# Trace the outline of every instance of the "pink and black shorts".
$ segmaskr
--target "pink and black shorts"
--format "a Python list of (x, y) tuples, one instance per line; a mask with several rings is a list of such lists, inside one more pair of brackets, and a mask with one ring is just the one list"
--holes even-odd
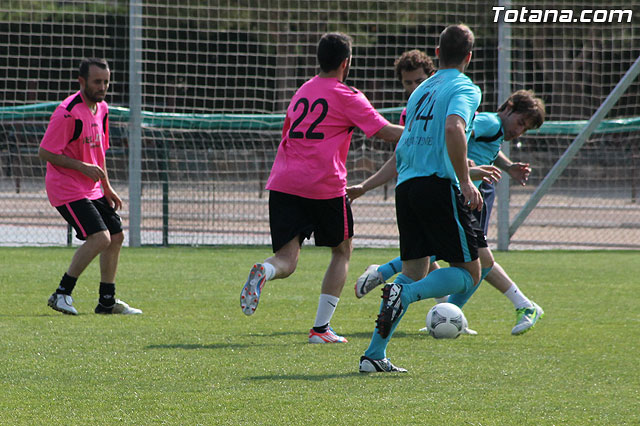
[(108, 202), (105, 196), (95, 200), (90, 200), (86, 198), (71, 202), (56, 207), (64, 219), (75, 229), (77, 238), (84, 241), (90, 235), (107, 230), (113, 235), (123, 231), (121, 218)]

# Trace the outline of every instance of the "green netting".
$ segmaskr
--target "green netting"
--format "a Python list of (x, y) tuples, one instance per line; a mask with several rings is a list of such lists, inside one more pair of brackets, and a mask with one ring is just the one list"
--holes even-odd
[[(146, 127), (173, 129), (247, 130), (278, 130), (282, 128), (285, 114), (190, 114), (158, 113), (142, 111), (142, 125)], [(5, 121), (39, 118), (48, 118), (57, 106), (57, 102), (44, 103), (0, 108), (0, 120)], [(577, 134), (588, 124), (586, 119), (576, 121), (546, 121), (540, 129), (528, 131), (532, 135), (560, 135)], [(594, 133), (611, 133), (640, 131), (640, 117), (633, 117), (603, 120)], [(114, 122), (129, 122), (129, 108), (111, 106), (110, 111), (110, 119)], [(392, 122), (398, 122), (403, 107), (379, 109), (381, 113)]]

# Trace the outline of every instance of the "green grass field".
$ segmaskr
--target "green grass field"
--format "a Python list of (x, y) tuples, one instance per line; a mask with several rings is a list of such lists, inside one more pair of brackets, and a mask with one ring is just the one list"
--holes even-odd
[(0, 424), (5, 425), (330, 425), (607, 425), (640, 424), (640, 374), (638, 368), (640, 325), (638, 285), (640, 274), (640, 252), (499, 252), (495, 256), (528, 295), (545, 309), (546, 315), (530, 333), (517, 337), (509, 335), (515, 319), (509, 301), (485, 282), (465, 307), (466, 318), (479, 335), (441, 342), (419, 333), (431, 300), (411, 305), (387, 351), (393, 362), (410, 370), (408, 374), (358, 374), (358, 359), (368, 345), (380, 301), (378, 291), (358, 301), (353, 294), (353, 282), (369, 263), (381, 263), (396, 255), (396, 250), (354, 250), (348, 282), (331, 325), (350, 340), (346, 345), (310, 345), (305, 342), (315, 314), (320, 282), (329, 258), (329, 250), (304, 247), (297, 272), (287, 280), (268, 282), (255, 315), (245, 318), (239, 307), (239, 293), (252, 263), (269, 256), (269, 248), (148, 248), (123, 250), (118, 278), (118, 297), (143, 310), (145, 315), (132, 317), (94, 315), (99, 277), (96, 261), (80, 279), (73, 296), (80, 316), (63, 316), (45, 305), (74, 251), (66, 248), (1, 248), (0, 293), (3, 297), (0, 318)]

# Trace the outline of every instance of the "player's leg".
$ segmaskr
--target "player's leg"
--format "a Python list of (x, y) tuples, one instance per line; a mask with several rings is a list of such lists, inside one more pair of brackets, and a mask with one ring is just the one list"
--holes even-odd
[[(435, 256), (432, 256), (429, 268), (429, 274), (437, 269), (440, 269), (440, 265), (436, 262)], [(448, 301), (448, 299), (449, 295), (439, 297), (435, 297), (434, 300), (436, 304), (440, 303), (444, 303)]]
[(91, 262), (94, 259), (110, 245), (111, 239), (109, 232), (105, 230), (87, 236), (85, 242), (75, 252), (68, 270), (67, 274), (78, 278)]
[(118, 265), (120, 252), (124, 239), (124, 233), (122, 231), (111, 235), (111, 243), (100, 255), (101, 279), (99, 290), (99, 299), (94, 312), (100, 314), (114, 314), (133, 315), (142, 314), (142, 310), (130, 306), (125, 302), (115, 297), (116, 289), (115, 279)]
[(487, 247), (482, 247), (478, 249), (478, 253), (480, 261), (481, 271), (480, 279), (477, 285), (472, 286), (468, 291), (461, 293), (451, 294), (448, 299), (448, 302), (456, 305), (462, 309), (467, 302), (479, 287), (482, 282), (492, 269), (495, 263), (491, 250)]
[[(354, 289), (357, 298), (361, 298), (379, 285), (384, 283), (392, 277), (402, 271), (402, 260), (399, 256), (382, 265), (373, 264), (368, 266), (363, 274), (357, 279)], [(435, 260), (435, 256), (432, 255), (429, 270), (430, 271), (440, 268), (439, 267)], [(441, 300), (437, 303), (447, 300)]]
[(402, 270), (402, 262), (399, 256), (386, 263), (381, 265), (373, 264), (368, 266), (363, 274), (358, 278), (354, 287), (355, 294), (357, 298), (361, 298), (379, 285), (384, 283), (390, 278), (398, 273)]
[[(377, 321), (377, 335), (374, 331), (370, 345), (360, 363), (360, 371), (369, 371), (373, 360), (386, 360), (386, 348), (393, 333), (410, 304), (420, 300), (466, 291), (480, 278), (480, 264), (477, 258), (477, 247), (475, 238), (467, 238), (472, 232), (468, 222), (459, 223), (457, 205), (452, 205), (452, 187), (450, 181), (434, 177), (412, 179), (403, 183), (396, 188), (396, 210), (400, 241), (401, 254), (403, 261), (403, 273), (399, 274), (393, 283), (385, 285), (383, 289), (383, 299)], [(464, 259), (456, 266), (437, 269), (426, 276), (430, 262), (428, 255), (435, 252), (450, 262)], [(464, 237), (458, 234), (460, 229), (464, 231)], [(464, 205), (463, 200), (458, 200), (457, 204)], [(465, 241), (464, 247), (461, 241)]]
[(315, 224), (314, 229), (315, 242), (317, 246), (326, 246), (331, 248), (332, 254), (330, 262), (322, 282), (321, 292), (313, 328), (309, 332), (309, 343), (346, 343), (347, 339), (337, 334), (330, 326), (330, 322), (338, 304), (341, 293), (346, 281), (352, 249), (353, 219), (350, 204), (347, 196), (326, 200), (311, 200), (309, 215), (313, 216)]
[(300, 236), (296, 236), (280, 248), (271, 256), (264, 260), (262, 264), (265, 268), (266, 280), (285, 279), (295, 272), (298, 263), (301, 246), (300, 242), (301, 238)]
[(92, 203), (100, 215), (101, 219), (107, 228), (109, 235), (109, 243), (100, 253), (100, 266), (101, 278), (99, 288), (99, 296), (98, 303), (94, 311), (101, 314), (142, 314), (141, 310), (131, 307), (126, 303), (116, 299), (115, 294), (116, 289), (115, 280), (121, 248), (124, 241), (124, 235), (121, 218), (105, 197), (96, 200), (92, 200)]
[(389, 279), (393, 276), (401, 272), (402, 270), (402, 262), (400, 256), (397, 257), (382, 265), (380, 265), (377, 269), (381, 276), (384, 282)]
[[(512, 330), (512, 334), (516, 335), (521, 334), (531, 329), (542, 316), (544, 312), (538, 305), (531, 301), (526, 297), (498, 263), (494, 263), (493, 267), (486, 275), (485, 279), (512, 302), (516, 311), (516, 324)], [(495, 198), (495, 189), (494, 185), (483, 182), (480, 187), (484, 202), (480, 223), (486, 236), (488, 234), (489, 220)]]
[[(403, 271), (395, 278), (394, 283), (385, 285), (383, 289), (383, 300), (380, 306), (380, 312), (376, 321), (376, 328), (373, 332), (369, 346), (360, 360), (359, 371), (364, 373), (375, 372), (406, 372), (407, 370), (396, 366), (391, 363), (387, 357), (386, 350), (395, 330), (406, 312), (408, 304), (403, 305), (399, 293), (403, 285), (409, 285), (414, 281), (408, 276), (424, 276), (428, 268), (429, 257), (424, 257), (417, 259), (405, 260), (403, 263)], [(385, 315), (391, 318), (387, 318), (388, 325), (381, 325)]]
[(316, 315), (313, 327), (309, 332), (309, 343), (346, 343), (347, 339), (336, 334), (334, 330), (330, 327), (330, 322), (339, 302), (341, 293), (347, 277), (349, 262), (352, 250), (352, 241), (350, 237), (336, 247), (331, 247), (332, 255), (330, 263), (323, 279)]
[(395, 282), (384, 286), (383, 291), (383, 300), (380, 306), (376, 327), (372, 334), (369, 346), (360, 360), (359, 372), (391, 372), (400, 370), (388, 361), (386, 354), (386, 349), (395, 329), (406, 311), (400, 300), (401, 283), (409, 283), (424, 276), (428, 268), (428, 256), (424, 232), (416, 232), (417, 222), (415, 222), (415, 215), (410, 203), (410, 199), (416, 179), (412, 179), (402, 183), (396, 187), (396, 209), (397, 223), (399, 232), (401, 257), (403, 257), (403, 272), (396, 277)]
[[(487, 231), (489, 218), (486, 212), (490, 212), (493, 201), (493, 186), (490, 184), (488, 189), (480, 187), (482, 193), (484, 202), (481, 213), (476, 210), (472, 211), (472, 217), (476, 219), (471, 221), (471, 225), (475, 232), (478, 249), (478, 255), (480, 259), (481, 271), (480, 280), (477, 285), (473, 286), (466, 292), (453, 294), (448, 297), (447, 301), (462, 308), (479, 287), (485, 277), (491, 270), (494, 263), (494, 259), (492, 253), (488, 247), (485, 236)], [(477, 335), (476, 331), (466, 327), (463, 331), (464, 334)]]
[(303, 198), (275, 191), (270, 191), (269, 200), (269, 216), (273, 255), (261, 263), (255, 263), (250, 270), (248, 277), (241, 291), (240, 302), (241, 308), (245, 315), (253, 315), (258, 305), (262, 289), (268, 280), (285, 278), (291, 275), (296, 269), (301, 245), (303, 240), (310, 237), (313, 229), (313, 223), (306, 213), (305, 201)]
[(101, 281), (104, 282), (114, 283), (115, 281), (121, 248), (124, 241), (124, 234), (122, 231), (118, 233), (110, 235), (110, 244), (100, 254), (100, 261)]
[(107, 227), (102, 219), (100, 214), (91, 201), (87, 199), (82, 199), (56, 207), (61, 216), (75, 229), (77, 238), (85, 241), (75, 252), (67, 271), (63, 276), (58, 287), (48, 300), (48, 305), (55, 310), (67, 314), (77, 314), (77, 310), (73, 306), (73, 300), (71, 296), (79, 277), (95, 257), (109, 246), (111, 240)]
[(493, 268), (486, 278), (488, 282), (510, 300), (516, 311), (516, 324), (512, 330), (512, 334), (516, 335), (523, 334), (534, 326), (544, 313), (541, 307), (531, 300), (521, 291), (517, 285), (496, 261)]
[[(383, 280), (386, 281), (395, 275), (403, 271), (403, 263), (400, 256), (398, 256), (390, 261), (378, 267), (377, 270), (380, 274)], [(439, 265), (435, 261), (435, 256), (430, 256), (429, 271), (433, 270), (438, 269)]]
[[(386, 349), (394, 332), (411, 303), (427, 298), (437, 297), (455, 292), (465, 291), (473, 284), (470, 273), (466, 270), (473, 270), (475, 265), (479, 268), (479, 263), (478, 259), (468, 264), (460, 264), (455, 267), (439, 268), (422, 279), (414, 282), (409, 276), (420, 276), (420, 270), (427, 270), (428, 258), (403, 261), (403, 273), (399, 274), (393, 283), (385, 285), (383, 292), (383, 300), (377, 322), (377, 329), (373, 334), (369, 346), (361, 360), (361, 372), (363, 368), (368, 368), (375, 361), (383, 361), (387, 360)], [(373, 370), (367, 369), (363, 371), (369, 372)]]

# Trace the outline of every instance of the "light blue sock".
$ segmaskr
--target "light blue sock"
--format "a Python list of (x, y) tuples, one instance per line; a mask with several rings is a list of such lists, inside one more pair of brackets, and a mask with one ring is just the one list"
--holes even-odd
[[(403, 274), (399, 274), (393, 282), (402, 285), (401, 302), (404, 309), (397, 321), (393, 325), (387, 338), (382, 338), (375, 329), (369, 346), (364, 355), (373, 359), (381, 359), (386, 358), (386, 349), (394, 331), (404, 315), (407, 311), (410, 304), (419, 300), (448, 295), (467, 291), (474, 284), (469, 272), (462, 268), (454, 267), (449, 267), (445, 268), (441, 268), (430, 273), (424, 278), (418, 281), (414, 282), (408, 277)], [(380, 310), (382, 310), (383, 303), (382, 301)]]
[(461, 308), (463, 307), (479, 287), (482, 282), (489, 272), (491, 271), (492, 267), (488, 268), (482, 268), (480, 282), (476, 285), (473, 286), (465, 292), (461, 293), (451, 294), (448, 299), (448, 303), (454, 304)]
[(449, 295), (468, 291), (474, 285), (473, 280), (469, 272), (462, 268), (456, 267), (448, 267), (438, 269), (430, 273), (424, 278), (409, 285), (404, 285), (401, 295), (402, 302), (404, 306), (408, 306), (409, 304), (420, 300)]
[[(408, 305), (403, 305), (406, 307), (397, 321), (393, 325), (389, 334), (386, 338), (382, 338), (378, 331), (374, 330), (369, 347), (365, 352), (365, 356), (366, 356), (372, 359), (382, 359), (386, 358), (386, 348), (398, 324), (406, 312)], [(404, 288), (408, 284), (414, 283), (412, 279), (402, 274), (399, 274), (394, 281), (395, 283), (402, 284)], [(383, 301), (380, 306), (380, 312), (382, 309)]]
[(398, 257), (384, 264), (379, 266), (377, 270), (381, 273), (382, 277), (385, 282), (390, 278), (395, 275), (402, 271), (402, 262), (400, 257)]
[[(393, 276), (402, 271), (402, 261), (400, 257), (394, 259), (383, 265), (380, 265), (377, 270), (381, 273), (383, 280), (386, 281)], [(436, 256), (430, 256), (430, 262), (432, 263), (436, 261)]]

